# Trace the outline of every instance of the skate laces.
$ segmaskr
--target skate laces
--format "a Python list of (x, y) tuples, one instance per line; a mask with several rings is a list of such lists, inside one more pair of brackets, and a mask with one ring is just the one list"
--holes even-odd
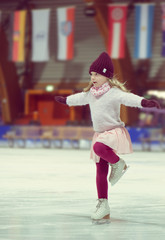
[(114, 164), (112, 167), (112, 169), (116, 169), (120, 166), (118, 164)]
[(118, 162), (113, 165), (112, 163), (111, 168), (112, 166), (111, 171), (109, 178), (109, 182), (110, 181), (112, 186), (119, 180), (126, 171), (128, 167), (123, 159), (120, 159), (119, 162)]
[(115, 168), (116, 171), (119, 167), (119, 163), (118, 162), (115, 164), (111, 165), (112, 167), (112, 172)]
[(102, 199), (97, 199), (98, 202), (96, 206), (97, 210), (99, 209), (104, 200)]
[(115, 174), (118, 174), (119, 166), (119, 162), (115, 163), (117, 164), (111, 164), (112, 167), (111, 172), (111, 178), (113, 178)]

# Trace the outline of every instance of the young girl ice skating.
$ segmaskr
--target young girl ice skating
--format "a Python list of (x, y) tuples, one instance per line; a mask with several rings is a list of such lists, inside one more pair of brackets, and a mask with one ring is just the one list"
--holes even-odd
[(145, 107), (153, 107), (160, 108), (159, 103), (153, 100), (148, 100), (131, 93), (119, 82), (113, 77), (114, 73), (114, 68), (111, 59), (107, 53), (104, 52), (90, 65), (89, 72), (91, 76), (91, 80), (87, 88), (82, 92), (66, 97), (56, 96), (55, 98), (58, 102), (72, 106), (77, 106), (89, 104), (90, 108), (94, 131), (95, 131), (93, 138), (91, 150), (91, 157), (96, 163), (96, 182), (98, 197), (98, 203), (94, 212), (91, 217), (95, 221), (105, 221), (110, 218), (110, 208), (108, 204), (108, 183), (107, 179), (109, 167), (111, 165), (111, 172), (109, 178), (111, 185), (115, 184), (127, 170), (127, 166), (124, 160), (120, 158), (117, 154), (124, 154), (132, 152), (132, 146), (129, 134), (124, 126), (124, 122), (121, 121), (120, 116), (120, 108), (121, 104), (131, 107), (136, 107), (140, 108)]

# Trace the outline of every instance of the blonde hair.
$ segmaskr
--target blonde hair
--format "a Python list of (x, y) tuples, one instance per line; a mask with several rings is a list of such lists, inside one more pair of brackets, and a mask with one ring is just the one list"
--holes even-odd
[[(107, 78), (109, 79), (107, 79), (110, 86), (111, 87), (113, 88), (114, 87), (118, 88), (125, 92), (129, 92), (131, 91), (127, 89), (125, 85), (126, 83), (127, 82), (121, 83), (121, 82), (117, 80), (118, 79), (114, 77), (111, 79)], [(88, 92), (93, 85), (92, 81), (90, 81), (87, 87), (83, 89), (83, 92)]]

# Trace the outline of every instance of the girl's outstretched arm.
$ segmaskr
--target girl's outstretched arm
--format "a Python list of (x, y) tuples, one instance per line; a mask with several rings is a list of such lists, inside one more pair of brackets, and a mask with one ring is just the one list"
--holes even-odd
[(70, 106), (79, 106), (89, 104), (89, 92), (80, 92), (82, 93), (77, 93), (69, 96), (67, 97), (59, 96), (55, 96), (55, 100), (60, 103), (69, 105)]
[(159, 109), (161, 108), (159, 102), (155, 100), (149, 100), (132, 93), (122, 92), (124, 91), (115, 90), (118, 91), (118, 95), (120, 96), (120, 100), (121, 104), (126, 105), (124, 106), (134, 107), (143, 108), (141, 107), (148, 108), (153, 108), (155, 107)]

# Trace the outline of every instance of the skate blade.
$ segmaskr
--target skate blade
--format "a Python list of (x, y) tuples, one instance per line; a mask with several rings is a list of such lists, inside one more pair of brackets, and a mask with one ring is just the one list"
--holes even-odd
[(121, 178), (126, 172), (128, 170), (129, 166), (130, 165), (125, 165), (125, 166), (120, 177), (117, 179), (116, 180), (116, 181), (111, 183), (111, 186), (114, 186)]
[(92, 219), (92, 224), (98, 225), (103, 224), (109, 224), (110, 222), (110, 215), (109, 214), (107, 215), (101, 219), (96, 219), (98, 220)]

